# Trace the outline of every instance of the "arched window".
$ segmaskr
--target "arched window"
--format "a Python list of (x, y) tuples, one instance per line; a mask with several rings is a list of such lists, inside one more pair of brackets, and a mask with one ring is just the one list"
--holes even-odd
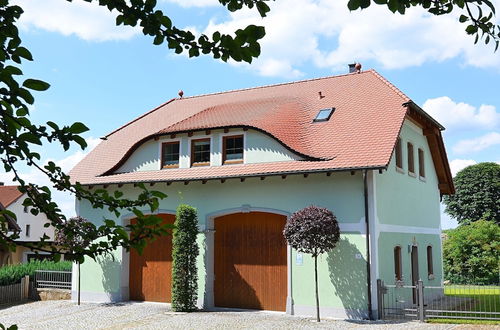
[(412, 174), (416, 173), (415, 172), (414, 159), (414, 151), (413, 144), (409, 142), (407, 143), (408, 159), (408, 172)]
[(401, 138), (398, 138), (397, 141), (395, 149), (395, 153), (396, 167), (400, 169), (402, 169), (403, 165), (402, 151), (402, 147)]
[(402, 259), (401, 248), (400, 246), (396, 246), (394, 249), (394, 266), (395, 276), (395, 280), (402, 280)]
[(430, 246), (427, 246), (427, 262), (428, 276), (432, 276), (434, 275), (433, 268), (433, 261), (432, 246), (428, 245)]
[(424, 152), (423, 150), (419, 148), (418, 151), (419, 170), (419, 176), (423, 178), (425, 177), (425, 169), (424, 156)]

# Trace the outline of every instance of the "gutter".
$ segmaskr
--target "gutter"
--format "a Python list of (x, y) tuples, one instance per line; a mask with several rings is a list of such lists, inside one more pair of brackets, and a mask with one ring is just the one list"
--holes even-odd
[(366, 244), (367, 266), (367, 296), (368, 304), (367, 302), (368, 312), (368, 316), (369, 320), (373, 320), (372, 305), (372, 296), (371, 273), (371, 267), (370, 244), (370, 232), (369, 221), (368, 198), (368, 188), (367, 181), (368, 171), (366, 168), (363, 173), (364, 195), (364, 208), (365, 214), (366, 236)]

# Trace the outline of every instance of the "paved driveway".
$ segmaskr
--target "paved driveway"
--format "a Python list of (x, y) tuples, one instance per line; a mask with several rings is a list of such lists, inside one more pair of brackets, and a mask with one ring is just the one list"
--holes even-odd
[[(20, 329), (160, 329), (296, 329), (320, 328), (333, 329), (468, 329), (473, 326), (461, 325), (433, 325), (414, 322), (396, 323), (341, 321), (326, 319), (319, 324), (308, 318), (289, 316), (283, 313), (268, 312), (228, 311), (185, 313), (173, 313), (167, 304), (130, 302), (115, 304), (94, 304), (86, 303), (79, 306), (69, 301), (43, 301), (8, 307), (0, 308), (0, 323), (6, 325), (17, 324)], [(494, 327), (483, 326), (479, 327), (475, 326), (474, 329), (489, 329)]]

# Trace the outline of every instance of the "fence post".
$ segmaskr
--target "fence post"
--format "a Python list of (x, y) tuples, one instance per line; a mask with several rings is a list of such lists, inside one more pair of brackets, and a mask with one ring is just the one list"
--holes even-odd
[(29, 293), (30, 279), (29, 275), (27, 275), (23, 278), (25, 279), (24, 292), (24, 299), (28, 299), (29, 297)]
[(418, 313), (420, 323), (425, 321), (424, 298), (424, 287), (423, 282), (422, 280), (418, 280), (417, 284), (418, 300)]
[(384, 295), (383, 288), (383, 283), (381, 279), (377, 279), (377, 299), (378, 315), (378, 319), (383, 319), (383, 293)]

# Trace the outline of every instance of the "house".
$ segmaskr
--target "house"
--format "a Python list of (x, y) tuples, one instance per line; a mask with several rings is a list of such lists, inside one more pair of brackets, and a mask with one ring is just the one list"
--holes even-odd
[[(70, 172), (72, 179), (92, 189), (120, 190), (133, 199), (139, 191), (135, 184), (142, 182), (169, 195), (161, 201), (159, 214), (167, 222), (173, 222), (175, 209), (181, 202), (197, 207), (199, 219), (199, 305), (206, 308), (223, 307), (271, 310), (300, 315), (314, 315), (315, 303), (312, 259), (291, 249), (283, 239), (282, 230), (288, 215), (311, 204), (332, 209), (340, 224), (341, 240), (335, 251), (319, 257), (319, 282), (322, 316), (364, 318), (377, 309), (376, 280), (383, 279), (387, 284), (400, 280), (408, 284), (419, 279), (430, 285), (441, 285), (442, 279), (440, 197), (454, 192), (454, 188), (441, 133), (444, 128), (397, 88), (373, 70), (330, 77), (198, 96), (175, 98), (114, 130)], [(149, 245), (141, 257), (134, 251), (116, 250), (113, 257), (87, 261), (81, 266), (82, 299), (88, 301), (120, 301), (125, 300), (170, 301), (171, 271), (171, 238), (166, 236)], [(76, 201), (77, 214), (100, 225), (102, 217), (115, 218), (110, 212), (90, 208), (88, 201)], [(134, 219), (133, 214), (124, 214), (117, 220), (125, 225)]]
[[(15, 241), (22, 242), (35, 242), (40, 240), (45, 234), (50, 238), (48, 242), (54, 239), (54, 227), (45, 228), (44, 225), (49, 222), (45, 214), (40, 213), (36, 216), (30, 213), (29, 207), (22, 206), (26, 195), (18, 190), (18, 186), (12, 185), (5, 185), (0, 182), (0, 208), (6, 209), (12, 212), (16, 215), (16, 219), (8, 218), (10, 230), (15, 231), (19, 233), (19, 238)], [(32, 259), (45, 259), (50, 257), (50, 253), (40, 252), (36, 253), (30, 249), (19, 244), (14, 252), (8, 251), (4, 249), (0, 251), (0, 267), (4, 265), (28, 262)]]

